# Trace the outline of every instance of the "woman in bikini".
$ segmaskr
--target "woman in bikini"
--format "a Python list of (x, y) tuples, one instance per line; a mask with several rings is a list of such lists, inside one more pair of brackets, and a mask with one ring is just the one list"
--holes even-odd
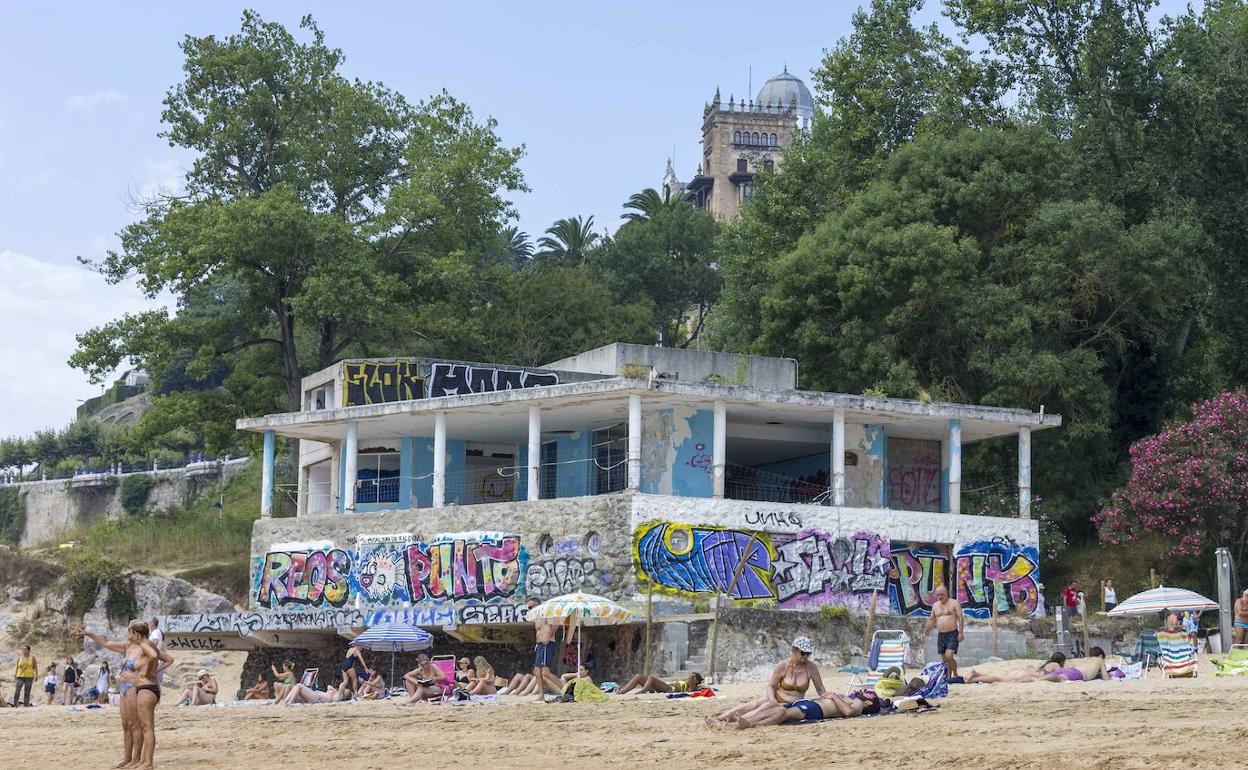
[(813, 682), (817, 695), (823, 697), (826, 692), (818, 667), (811, 659), (814, 649), (813, 643), (808, 637), (800, 636), (793, 640), (789, 657), (775, 666), (769, 679), (766, 694), (762, 697), (736, 706), (706, 718), (707, 725), (718, 726), (733, 722), (754, 711), (778, 705), (787, 705), (803, 698)]
[(258, 673), (254, 685), (245, 691), (243, 701), (260, 700), (269, 700), (269, 683), (264, 677), (262, 673)]
[(471, 695), (494, 695), (497, 691), (497, 682), (494, 670), (483, 656), (478, 655), (473, 659), (474, 669), (474, 674), (470, 679), (468, 690)]
[(639, 674), (632, 677), (618, 690), (617, 694), (626, 694), (635, 689), (639, 693), (655, 693), (692, 692), (700, 688), (704, 678), (697, 672), (692, 672), (687, 679), (679, 679), (669, 682), (665, 682), (657, 677), (650, 675)]
[(274, 678), (273, 688), (275, 700), (280, 700), (285, 696), (286, 692), (295, 682), (295, 675), (293, 669), (293, 661), (287, 659), (283, 661), (283, 668), (280, 672), (271, 664), (271, 668)]
[(124, 656), (118, 677), (121, 706), (120, 710), (123, 730), (123, 760), (115, 767), (129, 770), (152, 770), (155, 745), (155, 709), (160, 697), (160, 689), (155, 679), (157, 666), (162, 662), (170, 665), (174, 660), (167, 652), (156, 648), (148, 640), (149, 629), (147, 622), (136, 620), (129, 623), (126, 640), (114, 641), (79, 628), (73, 629), (76, 636), (89, 638), (99, 646)]
[(339, 690), (345, 689), (354, 691), (358, 689), (362, 678), (367, 678), (368, 667), (361, 651), (352, 641), (340, 667), (342, 674), (342, 678)]
[(1050, 659), (1036, 669), (1027, 668), (1001, 675), (997, 675), (980, 672), (973, 667), (964, 676), (964, 681), (969, 684), (986, 683), (1021, 683), (1045, 680), (1057, 681), (1049, 678), (1055, 675), (1066, 664), (1066, 656), (1060, 652), (1054, 652)]
[(386, 684), (379, 671), (371, 669), (366, 672), (366, 678), (362, 681), (356, 694), (359, 699), (380, 699), (386, 697), (387, 693)]
[(331, 685), (323, 692), (311, 688), (301, 683), (295, 683), (288, 688), (284, 697), (275, 703), (279, 705), (308, 704), (314, 704), (335, 702), (347, 700), (348, 691)]
[(735, 722), (738, 729), (746, 729), (760, 726), (777, 725), (786, 722), (795, 722), (854, 717), (862, 715), (879, 713), (885, 704), (872, 690), (859, 690), (844, 698), (832, 693), (825, 693), (814, 699), (800, 699), (788, 704), (773, 704), (764, 707), (751, 714), (742, 716)]
[(433, 665), (427, 656), (422, 653), (418, 658), (418, 666), (404, 675), (404, 685), (410, 696), (409, 702), (414, 703), (434, 699), (440, 697), (443, 691), (443, 686), (446, 682), (442, 670)]

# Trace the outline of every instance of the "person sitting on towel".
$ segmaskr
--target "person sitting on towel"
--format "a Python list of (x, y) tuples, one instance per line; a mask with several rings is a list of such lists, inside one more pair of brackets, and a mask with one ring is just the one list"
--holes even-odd
[(830, 692), (814, 699), (801, 699), (787, 705), (775, 704), (737, 719), (736, 726), (741, 729), (792, 722), (811, 721), (838, 718), (845, 718), (879, 713), (888, 703), (869, 690), (859, 690), (844, 698)]
[(687, 679), (679, 679), (669, 682), (665, 682), (652, 675), (641, 674), (635, 675), (631, 678), (618, 690), (616, 694), (626, 694), (635, 689), (640, 693), (655, 693), (692, 692), (700, 688), (704, 678), (697, 672), (692, 672)]
[(719, 726), (735, 721), (743, 715), (758, 716), (755, 711), (777, 705), (786, 705), (805, 697), (807, 690), (813, 685), (817, 694), (822, 697), (826, 691), (818, 667), (813, 660), (814, 644), (807, 636), (799, 636), (793, 640), (789, 655), (775, 666), (767, 684), (767, 690), (764, 696), (738, 705), (706, 718), (706, 723), (711, 726)]

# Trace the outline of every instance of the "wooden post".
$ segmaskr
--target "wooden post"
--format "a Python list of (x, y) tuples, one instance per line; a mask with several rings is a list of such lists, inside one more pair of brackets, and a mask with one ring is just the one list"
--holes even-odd
[(994, 591), (991, 600), (991, 620), (992, 642), (992, 657), (999, 657), (998, 652), (998, 611), (995, 592), (996, 592), (996, 584), (994, 584)]
[[(710, 652), (709, 659), (709, 675), (711, 684), (719, 684), (716, 675), (716, 657), (721, 598), (721, 591), (717, 590), (715, 594), (715, 602), (714, 617), (712, 623)], [(758, 532), (753, 532), (736, 567), (731, 581), (727, 587), (727, 593), (731, 598), (731, 591), (740, 578), (748, 559), (751, 550), (758, 537)]]
[(1157, 587), (1154, 568), (1150, 568), (1150, 589)]
[(864, 632), (864, 639), (862, 647), (865, 654), (870, 655), (870, 646), (877, 606), (878, 593), (878, 589), (874, 589), (872, 593), (868, 611), (866, 626)]
[(651, 675), (652, 671), (651, 667), (652, 661), (651, 636), (651, 631), (653, 619), (653, 581), (648, 582), (647, 609), (647, 614), (645, 632), (645, 648), (644, 665), (643, 670), (647, 675)]

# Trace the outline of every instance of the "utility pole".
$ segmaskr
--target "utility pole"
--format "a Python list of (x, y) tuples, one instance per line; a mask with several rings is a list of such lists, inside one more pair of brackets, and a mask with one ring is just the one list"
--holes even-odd
[(1219, 610), (1219, 622), (1221, 642), (1221, 647), (1223, 651), (1229, 650), (1233, 640), (1232, 631), (1233, 604), (1231, 578), (1232, 574), (1232, 563), (1229, 548), (1216, 548), (1215, 555)]

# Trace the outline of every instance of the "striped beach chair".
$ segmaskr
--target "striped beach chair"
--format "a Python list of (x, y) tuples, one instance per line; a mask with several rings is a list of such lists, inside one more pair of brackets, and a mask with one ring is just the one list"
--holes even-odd
[(1197, 657), (1187, 634), (1180, 632), (1158, 631), (1157, 640), (1160, 647), (1159, 664), (1166, 678), (1183, 677), (1195, 677), (1199, 674)]
[(894, 667), (900, 669), (902, 681), (905, 681), (905, 660), (909, 652), (910, 639), (907, 633), (901, 630), (877, 630), (872, 636), (870, 652), (867, 661), (868, 672), (865, 679), (856, 674), (850, 680), (848, 690), (874, 687), (884, 672)]

